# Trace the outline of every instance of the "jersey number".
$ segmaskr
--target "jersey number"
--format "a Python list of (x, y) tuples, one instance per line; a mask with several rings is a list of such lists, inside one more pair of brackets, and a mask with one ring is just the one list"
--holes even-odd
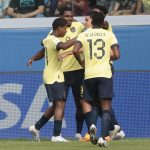
[[(94, 52), (94, 56), (98, 59), (102, 59), (105, 54), (104, 48), (105, 46), (105, 42), (101, 39), (97, 39), (94, 43), (94, 48), (96, 48), (96, 50), (101, 51), (102, 55), (101, 53), (101, 56), (98, 56), (97, 52)], [(92, 48), (93, 43), (92, 39), (88, 39), (87, 42), (89, 42), (90, 58), (91, 60), (93, 57), (92, 52), (93, 46)], [(102, 46), (99, 46), (100, 45)]]

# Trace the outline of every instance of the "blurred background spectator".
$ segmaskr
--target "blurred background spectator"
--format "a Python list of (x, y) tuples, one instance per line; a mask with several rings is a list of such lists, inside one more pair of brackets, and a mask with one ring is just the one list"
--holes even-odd
[(67, 7), (72, 8), (72, 0), (58, 0), (57, 8), (60, 13), (64, 7)]
[[(73, 12), (74, 12), (75, 16), (83, 16), (87, 14), (88, 10), (88, 0), (57, 0), (57, 4), (54, 6), (58, 5), (57, 6), (58, 15), (64, 7), (67, 7), (72, 8)], [(50, 6), (50, 13), (51, 15), (49, 16), (54, 16), (57, 14), (55, 13), (51, 13), (51, 9), (52, 9)]]
[(67, 7), (72, 8), (72, 12), (73, 10), (75, 16), (86, 16), (88, 12), (89, 12), (97, 5), (105, 6), (108, 10), (108, 14), (106, 15), (125, 15), (144, 14), (150, 14), (150, 0), (0, 0), (0, 18), (6, 18), (10, 17), (17, 18), (21, 18), (40, 17), (52, 17), (59, 16), (61, 10), (65, 7)]
[(88, 0), (89, 9), (94, 8), (92, 7), (96, 6), (97, 2), (97, 0)]
[(113, 11), (112, 10), (111, 15), (131, 15), (135, 14), (137, 2), (136, 0), (116, 0), (115, 3), (115, 5)]
[(136, 14), (150, 14), (150, 0), (137, 0), (137, 5)]
[(7, 10), (7, 14), (11, 17), (18, 18), (23, 18), (38, 17), (44, 17), (43, 12), (44, 14), (44, 0), (11, 0), (9, 6)]
[(50, 16), (54, 16), (55, 15), (56, 7), (57, 9), (58, 0), (50, 0), (51, 4), (50, 2)]
[(75, 16), (83, 16), (87, 14), (88, 10), (88, 0), (47, 0), (45, 6), (45, 12), (46, 16), (58, 16), (61, 11), (64, 7), (67, 7), (72, 8), (73, 12), (74, 12)]
[(55, 16), (56, 11), (58, 3), (58, 0), (45, 0), (45, 12), (44, 13), (46, 17), (51, 17)]
[(72, 4), (72, 8), (75, 15), (76, 16), (83, 16), (87, 15), (88, 11), (88, 1), (86, 0), (74, 0)]
[(112, 10), (113, 11), (115, 3), (115, 0), (97, 0), (96, 3), (98, 5), (105, 6), (108, 10), (108, 15), (111, 14)]
[(7, 14), (6, 12), (9, 5), (10, 0), (0, 0), (0, 18), (5, 18)]

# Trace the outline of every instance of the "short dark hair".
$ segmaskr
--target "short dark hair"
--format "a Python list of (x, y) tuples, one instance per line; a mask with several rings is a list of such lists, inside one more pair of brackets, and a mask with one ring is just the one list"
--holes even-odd
[(67, 21), (63, 18), (56, 18), (52, 24), (53, 30), (56, 30), (58, 27), (62, 27), (67, 26)]
[(72, 13), (72, 8), (65, 6), (67, 7), (65, 7), (60, 11), (60, 15), (63, 16), (65, 11), (71, 11)]
[(99, 9), (101, 11), (106, 15), (108, 13), (108, 9), (103, 5), (97, 5), (92, 9), (96, 8), (94, 9)]
[(103, 24), (105, 16), (104, 15), (102, 12), (99, 12), (93, 11), (91, 15), (92, 21), (92, 25), (95, 26), (99, 27)]

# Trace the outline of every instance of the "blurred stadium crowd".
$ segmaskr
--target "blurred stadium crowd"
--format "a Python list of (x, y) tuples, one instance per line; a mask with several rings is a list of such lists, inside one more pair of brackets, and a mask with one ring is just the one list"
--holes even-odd
[(142, 14), (147, 15), (145, 14), (150, 14), (150, 0), (0, 0), (0, 18), (22, 18), (41, 17), (51, 17), (58, 16), (60, 12), (63, 8), (65, 6), (72, 8), (73, 11), (75, 16), (86, 16), (87, 13), (96, 5), (103, 5), (107, 7), (108, 11), (108, 15), (114, 15), (112, 16), (123, 15), (131, 15)]

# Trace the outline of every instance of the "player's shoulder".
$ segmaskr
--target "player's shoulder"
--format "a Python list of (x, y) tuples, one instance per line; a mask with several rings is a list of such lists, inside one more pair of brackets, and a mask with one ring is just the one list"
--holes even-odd
[(99, 28), (104, 32), (109, 33), (110, 31), (103, 28)]
[(115, 37), (115, 35), (112, 31), (103, 29), (103, 32), (105, 32), (105, 35), (109, 38), (111, 39)]
[(53, 42), (56, 43), (54, 42), (59, 40), (59, 38), (51, 34), (49, 34), (43, 41), (43, 43), (49, 42)]
[(78, 35), (85, 35), (90, 32), (91, 32), (91, 28), (87, 28), (89, 29), (84, 30), (84, 32), (82, 32)]
[(81, 27), (79, 28), (84, 28), (84, 25), (81, 23), (77, 21), (73, 21), (75, 22), (72, 22), (72, 26), (77, 28)]
[(82, 32), (77, 36), (79, 37), (83, 39), (85, 39), (83, 38), (87, 36), (87, 33), (88, 35), (91, 31), (91, 28), (88, 29), (87, 29), (83, 32)]
[(54, 36), (50, 34), (49, 33), (45, 39), (44, 38), (45, 41), (51, 39), (55, 38), (54, 37)]

